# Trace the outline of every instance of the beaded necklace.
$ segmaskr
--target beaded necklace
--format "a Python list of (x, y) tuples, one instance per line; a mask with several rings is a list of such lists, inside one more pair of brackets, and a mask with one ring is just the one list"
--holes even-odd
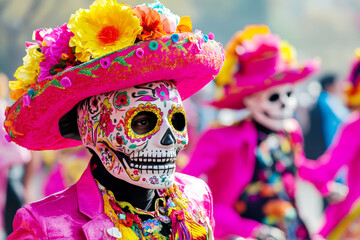
[[(189, 200), (182, 196), (182, 193), (175, 184), (171, 188), (165, 189), (157, 190), (159, 198), (156, 199), (155, 204), (155, 211), (145, 211), (138, 208), (134, 207), (129, 203), (116, 200), (113, 193), (105, 188), (97, 180), (96, 182), (103, 198), (104, 204), (104, 212), (114, 224), (115, 228), (110, 231), (114, 231), (110, 234), (116, 237), (117, 240), (140, 240), (187, 240), (191, 239), (198, 240), (208, 240), (208, 232), (204, 226), (194, 220), (190, 214), (186, 210), (189, 203)], [(165, 237), (162, 233), (162, 228), (169, 228), (171, 231), (169, 235)]]

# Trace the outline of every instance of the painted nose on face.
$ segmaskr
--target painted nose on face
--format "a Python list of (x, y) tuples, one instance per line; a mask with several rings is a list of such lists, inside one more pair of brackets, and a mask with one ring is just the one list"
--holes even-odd
[(168, 129), (165, 133), (160, 142), (162, 145), (166, 146), (171, 145), (176, 143), (175, 137), (173, 135), (170, 129)]

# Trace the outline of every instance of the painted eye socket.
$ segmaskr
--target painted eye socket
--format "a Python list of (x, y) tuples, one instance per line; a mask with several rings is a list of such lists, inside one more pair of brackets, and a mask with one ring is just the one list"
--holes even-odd
[(272, 94), (269, 98), (269, 101), (272, 102), (273, 102), (277, 101), (280, 97), (278, 93), (276, 93)]
[(155, 127), (158, 120), (156, 114), (146, 111), (141, 111), (143, 112), (139, 112), (133, 119), (131, 123), (131, 127), (133, 131), (137, 134), (141, 135), (149, 132), (152, 131)]
[(171, 118), (171, 123), (175, 129), (176, 130), (181, 132), (185, 130), (186, 124), (185, 115), (181, 112), (176, 112), (178, 113), (174, 113)]
[(126, 112), (125, 121), (125, 133), (130, 140), (137, 140), (135, 141), (145, 140), (146, 138), (150, 138), (157, 132), (158, 132), (163, 121), (162, 118), (163, 114), (159, 108), (156, 105), (149, 103), (141, 104), (137, 107), (130, 109)]
[(174, 132), (178, 137), (182, 137), (186, 136), (187, 132), (186, 119), (185, 111), (183, 107), (181, 106), (176, 107), (174, 104), (170, 110), (169, 109), (168, 120), (174, 130)]

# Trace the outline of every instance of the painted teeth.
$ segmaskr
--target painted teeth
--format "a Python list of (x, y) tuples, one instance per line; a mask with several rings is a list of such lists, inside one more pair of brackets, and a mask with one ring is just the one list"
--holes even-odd
[(163, 156), (159, 155), (157, 156), (153, 155), (135, 156), (131, 156), (130, 158), (132, 163), (149, 163), (147, 164), (156, 163), (171, 163), (175, 161), (176, 159), (175, 154), (169, 154), (171, 155)]
[(170, 173), (175, 171), (176, 151), (160, 151), (155, 153), (157, 154), (151, 153), (153, 154), (147, 154), (143, 151), (144, 152), (138, 152), (131, 154), (130, 159), (131, 160), (130, 164), (129, 164), (131, 168), (139, 170), (140, 172), (153, 173), (159, 172), (166, 173)]

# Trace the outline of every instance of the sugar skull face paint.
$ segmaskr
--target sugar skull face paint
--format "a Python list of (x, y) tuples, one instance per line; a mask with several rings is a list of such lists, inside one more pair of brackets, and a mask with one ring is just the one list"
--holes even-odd
[(294, 115), (297, 105), (297, 100), (295, 94), (293, 93), (294, 87), (292, 84), (285, 84), (283, 85), (275, 86), (260, 92), (255, 93), (251, 95), (244, 99), (244, 103), (250, 111), (253, 117), (256, 121), (272, 130), (279, 131), (284, 129), (284, 124), (285, 120), (290, 118)]
[(185, 113), (179, 93), (171, 81), (163, 81), (132, 87), (94, 96), (83, 101), (78, 107), (78, 123), (80, 135), (84, 144), (95, 151), (108, 171), (114, 176), (135, 185), (151, 189), (166, 188), (171, 186), (173, 182), (173, 175), (175, 171), (175, 162), (178, 154), (187, 144), (188, 140)]

